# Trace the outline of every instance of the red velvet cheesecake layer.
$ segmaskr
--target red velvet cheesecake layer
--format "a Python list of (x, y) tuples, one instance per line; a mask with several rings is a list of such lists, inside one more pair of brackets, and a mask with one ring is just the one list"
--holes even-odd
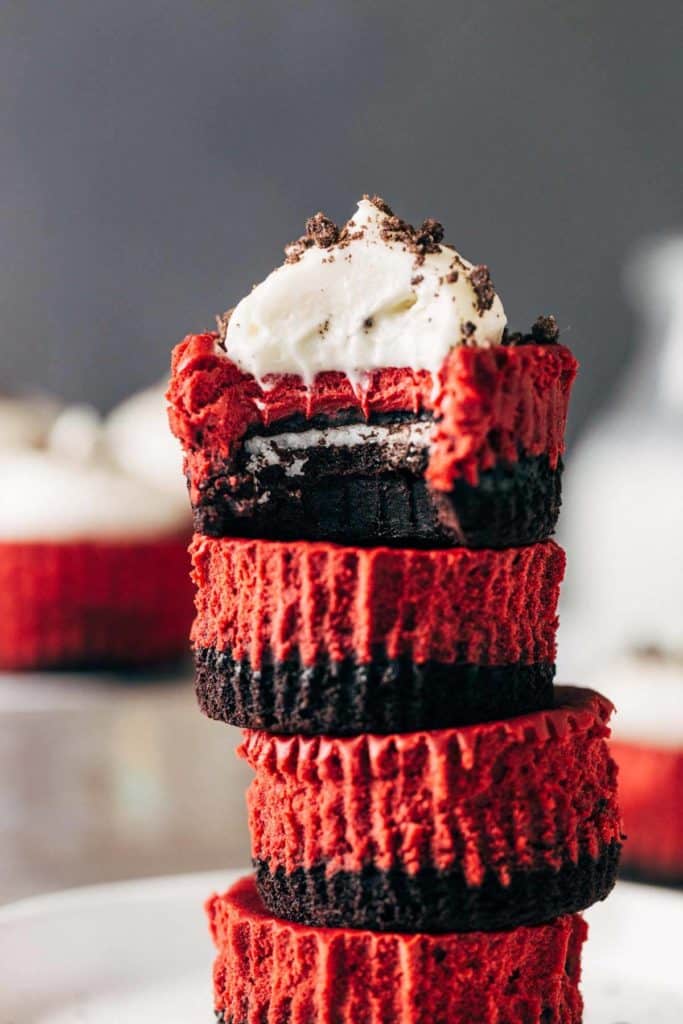
[(201, 484), (222, 473), (248, 429), (269, 425), (297, 414), (310, 418), (319, 414), (332, 415), (343, 410), (357, 410), (363, 415), (397, 412), (432, 413), (436, 421), (431, 442), (427, 477), (433, 488), (448, 492), (459, 477), (475, 485), (481, 472), (500, 462), (515, 463), (521, 451), (528, 456), (547, 455), (552, 468), (556, 467), (563, 449), (568, 400), (578, 364), (568, 349), (559, 345), (494, 346), (490, 348), (453, 347), (435, 383), (428, 372), (389, 368), (369, 373), (362, 388), (355, 390), (346, 375), (335, 372), (319, 374), (308, 388), (299, 376), (273, 376), (264, 386), (238, 368), (221, 349), (216, 333), (187, 336), (174, 350), (169, 398), (171, 427), (185, 449), (185, 463), (193, 506), (199, 501)]
[(565, 563), (564, 552), (553, 541), (507, 550), (353, 548), (321, 543), (213, 539), (196, 535), (191, 546), (197, 613), (191, 636), (194, 648), (227, 650), (235, 660), (247, 659), (256, 667), (267, 657), (283, 662), (296, 654), (306, 666), (323, 656), (338, 662), (351, 655), (364, 664), (372, 660), (373, 649), (380, 646), (390, 659), (409, 654), (415, 662), (437, 661), (495, 665), (554, 661), (558, 594)]
[(611, 742), (611, 751), (619, 767), (619, 793), (627, 841), (623, 846), (622, 865), (626, 871), (656, 881), (683, 884), (683, 746), (676, 748), (659, 747), (621, 740)]
[(620, 839), (620, 822), (616, 796), (616, 766), (606, 744), (611, 704), (593, 691), (558, 686), (556, 709), (485, 724), (438, 731), (348, 738), (286, 737), (248, 730), (239, 751), (256, 773), (247, 796), (253, 856), (272, 871), (325, 866), (327, 873), (360, 871), (366, 865), (385, 871), (397, 867), (411, 874), (430, 867), (442, 871), (458, 868), (469, 886), (479, 886), (490, 871), (506, 886), (515, 872), (559, 868), (585, 854), (595, 859), (607, 845)]
[(91, 542), (0, 542), (0, 668), (7, 669), (102, 665), (142, 665), (177, 658), (187, 649), (187, 635), (192, 619), (192, 592), (185, 536), (165, 539)]
[(214, 1003), (216, 1012), (226, 1024), (362, 1024), (487, 1024), (580, 1024), (583, 1003), (579, 991), (581, 949), (588, 929), (579, 915), (561, 917), (545, 925), (488, 933), (414, 935), (335, 929), (317, 929), (285, 922), (268, 914), (261, 905), (252, 879), (242, 879), (223, 896), (213, 895), (206, 905), (217, 953), (214, 968)]

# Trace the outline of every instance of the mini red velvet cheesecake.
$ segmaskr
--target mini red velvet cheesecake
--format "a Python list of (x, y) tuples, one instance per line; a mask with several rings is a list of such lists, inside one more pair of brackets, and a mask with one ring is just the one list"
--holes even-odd
[(56, 542), (0, 542), (0, 669), (111, 667), (137, 667), (179, 659), (187, 650), (187, 634), (191, 618), (191, 598), (185, 537), (181, 534), (173, 537), (151, 539)]
[(191, 546), (197, 613), (191, 637), (196, 659), (196, 684), (201, 708), (211, 717), (245, 727), (288, 733), (349, 735), (364, 732), (391, 732), (440, 727), (501, 717), (552, 706), (558, 591), (565, 564), (564, 552), (552, 541), (510, 550), (358, 548), (322, 543), (215, 539), (196, 535)]
[(1, 455), (0, 470), (4, 491), (0, 511), (0, 669), (143, 666), (176, 659), (187, 651), (187, 635), (192, 619), (192, 593), (187, 555), (187, 512), (142, 484), (103, 466), (80, 465), (47, 452), (19, 451)]
[(683, 886), (683, 742), (676, 748), (631, 741), (615, 741), (611, 743), (612, 754), (619, 766), (620, 796), (627, 841), (624, 845), (622, 871), (625, 876), (639, 880), (669, 885)]
[(626, 837), (619, 869), (625, 877), (659, 884), (683, 886), (683, 654), (653, 647), (627, 653), (606, 662), (592, 672), (592, 677), (608, 686), (614, 694), (617, 711), (611, 745), (612, 754), (619, 767), (619, 793)]
[(311, 925), (419, 932), (494, 930), (540, 923), (562, 914), (576, 912), (605, 897), (613, 887), (621, 838), (616, 792), (617, 769), (606, 744), (611, 703), (592, 691), (558, 686), (555, 709), (463, 728), (383, 736), (289, 738), (248, 731), (239, 752), (256, 772), (247, 797), (253, 853), (260, 895), (272, 914)]
[(196, 530), (207, 535), (322, 540), (351, 544), (494, 547), (518, 546), (543, 540), (552, 534), (559, 512), (563, 446), (568, 400), (577, 365), (568, 349), (558, 344), (558, 329), (552, 317), (540, 317), (528, 335), (508, 335), (503, 311), (485, 266), (472, 266), (443, 241), (443, 229), (433, 220), (416, 230), (393, 216), (382, 201), (365, 198), (353, 220), (341, 231), (321, 214), (309, 221), (306, 235), (288, 250), (288, 260), (223, 319), (220, 332), (189, 336), (175, 349), (169, 397), (171, 427), (182, 443)]
[(415, 935), (339, 929), (316, 929), (280, 920), (263, 908), (252, 879), (242, 879), (223, 895), (213, 895), (207, 903), (211, 932), (217, 951), (213, 973), (215, 1015), (222, 1024), (346, 1024), (398, 1024), (510, 1024), (581, 1024), (582, 1000), (579, 990), (581, 950), (588, 929), (579, 915), (563, 916), (545, 924), (506, 931)]

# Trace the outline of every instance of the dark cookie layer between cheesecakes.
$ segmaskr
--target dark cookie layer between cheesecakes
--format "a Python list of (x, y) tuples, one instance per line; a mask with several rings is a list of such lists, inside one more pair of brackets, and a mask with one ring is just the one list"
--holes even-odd
[(379, 651), (369, 664), (360, 664), (351, 659), (318, 662), (313, 666), (302, 666), (298, 660), (266, 664), (255, 671), (247, 661), (236, 662), (229, 653), (208, 649), (195, 650), (196, 690), (201, 709), (208, 717), (241, 727), (281, 733), (353, 735), (364, 732), (389, 733), (451, 727), (502, 718), (552, 707), (554, 665), (546, 663), (493, 666), (467, 664), (415, 663), (408, 657), (390, 659)]
[[(547, 455), (530, 457), (521, 452), (518, 461), (502, 463), (480, 472), (476, 486), (458, 478), (448, 494), (431, 490), (424, 477), (428, 460), (427, 444), (406, 441), (401, 433), (416, 427), (429, 429), (429, 421), (395, 413), (390, 419), (377, 417), (369, 424), (323, 417), (308, 421), (300, 417), (272, 425), (269, 431), (248, 436), (234, 459), (200, 486), (201, 496), (194, 509), (194, 530), (210, 536), (237, 536), (283, 540), (294, 539), (327, 540), (348, 544), (377, 544), (426, 546), (510, 547), (543, 541), (553, 533), (560, 510), (562, 463), (552, 469)], [(325, 443), (326, 430), (340, 430), (340, 421), (343, 428), (384, 430), (384, 440), (368, 440), (349, 446)], [(277, 438), (303, 438), (305, 428), (315, 430), (318, 441), (304, 448), (277, 444)], [(246, 447), (256, 443), (270, 447), (252, 463)]]
[(549, 868), (513, 872), (508, 885), (504, 886), (493, 872), (487, 871), (481, 886), (470, 888), (460, 870), (423, 869), (413, 875), (399, 869), (381, 871), (369, 865), (360, 872), (339, 872), (327, 877), (325, 864), (307, 869), (300, 868), (288, 875), (280, 868), (271, 873), (266, 862), (255, 861), (259, 894), (268, 910), (278, 917), (317, 927), (340, 927), (377, 931), (428, 932), (433, 933), (506, 930), (520, 926), (541, 924), (561, 915), (580, 911), (606, 898), (615, 884), (620, 848), (620, 843), (612, 842), (603, 847), (596, 859), (584, 852), (576, 864), (568, 861), (557, 872)]
[[(367, 375), (359, 389), (342, 372), (322, 372), (307, 384), (297, 375), (273, 373), (260, 382), (232, 361), (217, 333), (189, 336), (175, 349), (168, 408), (172, 429), (183, 445), (186, 471), (197, 529), (211, 535), (248, 535), (281, 539), (320, 538), (352, 543), (513, 545), (536, 542), (552, 532), (559, 506), (559, 477), (568, 399), (578, 364), (566, 347), (532, 336), (507, 345), (453, 347), (438, 372), (438, 380), (427, 371), (384, 366)], [(430, 490), (410, 486), (417, 480), (427, 481), (434, 494), (455, 495), (454, 515), (436, 525)], [(359, 477), (355, 487), (339, 486), (338, 476)], [(271, 472), (277, 495), (263, 487)], [(395, 480), (401, 499), (396, 505), (390, 485)]]

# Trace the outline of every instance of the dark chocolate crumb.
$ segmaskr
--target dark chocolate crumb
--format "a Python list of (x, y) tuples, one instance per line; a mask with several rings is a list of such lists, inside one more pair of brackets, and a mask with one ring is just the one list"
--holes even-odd
[(377, 195), (370, 196), (364, 193), (363, 199), (372, 203), (375, 207), (388, 216), (392, 217), (394, 216), (393, 211), (383, 198)]
[(555, 344), (559, 341), (560, 329), (554, 316), (539, 316), (528, 332), (509, 332), (507, 328), (504, 329), (501, 341), (502, 345), (511, 347), (526, 344)]
[(508, 328), (505, 326), (501, 339), (501, 345), (513, 347), (524, 343), (525, 337), (521, 332), (509, 332)]
[(428, 218), (423, 223), (419, 229), (415, 241), (416, 245), (428, 247), (424, 251), (433, 252), (440, 252), (439, 243), (443, 242), (444, 233), (444, 229), (442, 224), (433, 218)]
[(424, 275), (420, 274), (417, 274), (412, 277), (410, 282), (412, 286), (416, 286), (420, 284), (424, 279)]
[(324, 248), (328, 248), (336, 243), (339, 238), (339, 229), (335, 222), (330, 219), (323, 212), (318, 212), (306, 221), (306, 235), (319, 247)]
[(299, 238), (285, 246), (285, 263), (296, 263), (307, 249), (314, 245), (323, 248), (328, 248), (339, 241), (340, 234), (338, 226), (322, 212), (319, 212), (306, 221), (306, 233)]
[[(386, 218), (380, 228), (381, 237), (384, 241), (402, 244), (406, 252), (414, 253), (416, 269), (425, 262), (426, 255), (441, 252), (444, 235), (444, 229), (441, 223), (433, 218), (426, 218), (418, 229), (396, 215), (382, 197), (375, 195), (364, 195), (364, 199), (372, 203)], [(333, 247), (346, 248), (350, 242), (364, 237), (364, 229), (358, 229), (353, 218), (341, 229), (327, 216), (320, 212), (306, 221), (306, 233), (285, 247), (286, 263), (296, 263), (306, 250), (314, 245), (327, 249)], [(494, 295), (487, 268), (475, 267), (470, 274), (478, 294), (480, 312), (491, 307)], [(452, 270), (445, 279), (453, 284), (458, 278), (458, 270)], [(464, 266), (454, 251), (451, 267)], [(411, 283), (416, 284), (422, 280), (422, 275), (416, 274)], [(326, 262), (334, 258), (329, 253)]]
[(473, 267), (469, 275), (472, 284), (477, 298), (477, 305), (478, 311), (482, 314), (487, 310), (491, 309), (495, 296), (495, 290), (490, 275), (488, 267), (482, 264)]
[(425, 220), (418, 230), (411, 225), (397, 216), (389, 216), (381, 228), (381, 236), (384, 241), (402, 243), (406, 250), (415, 254), (415, 265), (419, 267), (424, 263), (427, 254), (436, 253), (441, 251), (440, 243), (443, 239), (444, 231), (443, 226), (437, 221), (432, 218)]
[(288, 244), (284, 249), (285, 255), (285, 262), (290, 264), (298, 262), (301, 257), (307, 248), (309, 248), (314, 244), (313, 239), (307, 236), (301, 236), (300, 238)]
[(382, 225), (380, 233), (384, 241), (403, 242), (408, 248), (412, 245), (415, 234), (415, 229), (407, 222), (392, 213)]
[(539, 344), (552, 344), (557, 343), (560, 333), (556, 318), (552, 315), (538, 317), (532, 326), (531, 331), (531, 335), (534, 341)]
[(370, 316), (365, 319), (363, 323), (364, 330), (370, 330), (374, 325), (374, 319)]
[(476, 329), (476, 325), (471, 321), (467, 321), (463, 326), (463, 333), (466, 338), (470, 337), (475, 334)]

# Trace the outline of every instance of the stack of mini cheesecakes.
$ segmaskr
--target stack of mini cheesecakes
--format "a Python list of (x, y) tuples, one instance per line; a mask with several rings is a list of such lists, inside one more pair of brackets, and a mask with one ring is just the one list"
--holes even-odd
[(182, 441), (196, 531), (192, 546), (197, 612), (192, 635), (199, 703), (207, 715), (245, 728), (241, 752), (256, 773), (248, 798), (255, 875), (207, 903), (217, 954), (214, 970), (215, 1015), (227, 1024), (524, 1022), (579, 1022), (583, 1011), (578, 987), (585, 926), (578, 912), (606, 895), (613, 885), (620, 842), (615, 769), (606, 747), (610, 703), (592, 691), (553, 686), (557, 602), (565, 555), (549, 537), (558, 519), (566, 406), (577, 366), (550, 317), (540, 318), (527, 335), (511, 335), (486, 267), (471, 265), (443, 241), (442, 225), (429, 219), (416, 229), (396, 216), (381, 199), (365, 197), (343, 229), (320, 213), (308, 221), (305, 235), (287, 247), (285, 263), (219, 321), (219, 332), (188, 337), (175, 349), (169, 398), (172, 429)]

